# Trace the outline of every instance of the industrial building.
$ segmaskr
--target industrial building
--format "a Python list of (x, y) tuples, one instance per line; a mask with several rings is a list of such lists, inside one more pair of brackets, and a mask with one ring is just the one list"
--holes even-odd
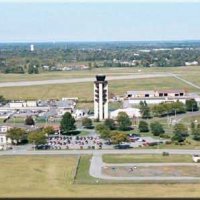
[(146, 103), (151, 104), (158, 104), (164, 102), (176, 102), (177, 100), (183, 103), (186, 103), (186, 100), (193, 99), (195, 99), (200, 106), (200, 96), (194, 93), (189, 93), (182, 89), (178, 89), (176, 90), (159, 90), (141, 91), (127, 91), (127, 92), (124, 97), (124, 103), (127, 104), (139, 104), (141, 100), (142, 101), (146, 101)]

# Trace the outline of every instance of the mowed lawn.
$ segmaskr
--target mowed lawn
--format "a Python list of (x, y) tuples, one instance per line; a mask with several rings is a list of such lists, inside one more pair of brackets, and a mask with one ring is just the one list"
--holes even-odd
[[(43, 99), (52, 98), (73, 97), (77, 97), (81, 100), (93, 100), (93, 85), (92, 81), (87, 83), (80, 83), (66, 84), (44, 85), (38, 86), (16, 87), (6, 87), (0, 89), (0, 95), (4, 96), (8, 99)], [(176, 89), (183, 88), (193, 92), (197, 90), (191, 86), (172, 77), (163, 77), (161, 78), (148, 78), (128, 80), (119, 80), (109, 81), (109, 92), (113, 93), (116, 95), (123, 95), (129, 90), (143, 90), (166, 89)]]
[(192, 157), (191, 155), (173, 155), (165, 156), (161, 155), (145, 154), (135, 154), (133, 155), (128, 154), (124, 155), (103, 155), (103, 161), (106, 163), (189, 163), (193, 162)]
[(77, 157), (73, 156), (0, 156), (0, 197), (199, 197), (200, 195), (200, 189), (199, 191), (200, 184), (73, 184), (73, 175), (77, 161)]
[[(78, 78), (95, 76), (97, 74), (102, 74), (115, 76), (113, 75), (124, 75), (127, 73), (143, 73), (162, 72), (160, 73), (167, 72), (175, 73), (182, 76), (184, 76), (197, 77), (200, 71), (200, 66), (192, 66), (188, 67), (184, 66), (182, 67), (153, 67), (149, 68), (141, 67), (129, 67), (117, 68), (115, 67), (95, 68), (91, 70), (70, 71), (64, 71), (46, 72), (42, 72), (39, 74), (0, 74), (1, 80), (0, 78), (0, 82), (26, 81), (43, 80), (63, 79), (74, 78)], [(190, 79), (193, 80), (195, 79)]]

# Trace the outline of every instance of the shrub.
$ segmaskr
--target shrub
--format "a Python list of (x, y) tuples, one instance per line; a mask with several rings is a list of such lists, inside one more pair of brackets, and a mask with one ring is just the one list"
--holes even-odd
[(167, 152), (163, 152), (162, 155), (165, 156), (169, 156), (169, 153)]
[(145, 121), (140, 121), (139, 123), (139, 127), (138, 127), (140, 132), (149, 132), (148, 123)]
[(25, 120), (25, 125), (35, 125), (35, 123), (32, 117), (31, 116), (27, 116)]
[(153, 122), (150, 124), (151, 132), (152, 132), (154, 136), (158, 136), (164, 134), (162, 133), (166, 133), (165, 132), (163, 128), (162, 124), (161, 124), (158, 122)]

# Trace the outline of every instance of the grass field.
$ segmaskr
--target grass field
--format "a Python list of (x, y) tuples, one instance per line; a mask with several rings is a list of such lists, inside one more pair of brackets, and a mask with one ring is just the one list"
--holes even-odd
[(192, 160), (192, 156), (188, 155), (171, 155), (167, 156), (159, 155), (153, 155), (149, 154), (145, 155), (140, 155), (138, 154), (132, 155), (126, 154), (128, 155), (103, 155), (103, 161), (107, 163), (167, 163), (174, 162), (178, 163), (181, 162), (188, 163), (193, 162)]
[[(199, 197), (200, 195), (200, 189), (199, 191), (200, 184), (129, 184), (72, 184), (73, 180), (73, 176), (77, 160), (77, 157), (71, 156), (2, 156), (0, 158), (1, 165), (0, 166), (0, 197)], [(88, 176), (81, 175), (83, 178), (88, 179)], [(89, 161), (89, 156), (87, 160)]]
[(90, 70), (74, 71), (70, 71), (62, 72), (64, 71), (52, 72), (45, 72), (38, 74), (0, 74), (1, 77), (0, 82), (19, 81), (43, 80), (60, 79), (87, 77), (93, 76), (99, 73), (99, 74), (103, 73), (107, 75), (118, 75), (126, 73), (141, 73), (162, 72), (170, 72), (175, 73), (181, 76), (183, 76), (187, 78), (192, 81), (193, 79), (194, 81), (193, 77), (197, 77), (198, 79), (198, 74), (200, 71), (200, 67), (198, 66), (191, 66), (189, 67), (154, 67), (148, 68), (140, 67), (110, 68), (97, 68)]
[[(64, 84), (46, 85), (38, 86), (16, 87), (18, 88), (13, 87), (9, 87), (1, 88), (0, 95), (2, 95), (9, 99), (42, 99), (53, 98), (70, 97), (77, 97), (81, 100), (93, 100), (93, 83), (87, 83), (82, 83)], [(117, 95), (123, 95), (129, 90), (144, 90), (165, 89), (180, 88), (184, 88), (192, 92), (196, 91), (196, 89), (172, 77), (165, 77), (161, 78), (147, 78), (141, 79), (125, 80), (121, 80), (109, 81), (109, 91)]]

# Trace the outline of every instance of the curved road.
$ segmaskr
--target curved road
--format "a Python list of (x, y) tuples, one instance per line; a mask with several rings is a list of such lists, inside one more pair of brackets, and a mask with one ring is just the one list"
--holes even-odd
[[(193, 150), (161, 149), (142, 149), (120, 150), (48, 150), (38, 151), (40, 150), (33, 151), (35, 150), (21, 149), (19, 148), (15, 150), (2, 151), (0, 152), (0, 156), (14, 156), (19, 155), (23, 156), (30, 155), (82, 155), (86, 154), (89, 155), (93, 155), (90, 165), (89, 174), (94, 177), (99, 179), (116, 180), (121, 180), (149, 181), (176, 181), (174, 182), (180, 181), (200, 181), (200, 177), (158, 177), (160, 176), (154, 177), (116, 177), (108, 176), (104, 174), (102, 174), (102, 167), (112, 166), (132, 166), (137, 165), (135, 164), (109, 164), (103, 163), (102, 156), (104, 154), (162, 154), (163, 152), (167, 152), (171, 154), (183, 154), (183, 155), (187, 154), (191, 155), (196, 154), (200, 154), (200, 150)], [(147, 164), (137, 164), (138, 165), (167, 165), (163, 163), (151, 164), (145, 163)], [(186, 163), (183, 165), (197, 165), (194, 163)], [(179, 165), (181, 165), (177, 163), (175, 164), (174, 163), (170, 165)]]
[[(90, 78), (76, 78), (64, 79), (48, 80), (32, 81), (28, 81), (10, 82), (4, 82), (0, 83), (0, 87), (16, 87), (25, 86), (40, 85), (57, 84), (74, 83), (92, 82), (96, 80), (95, 79), (94, 77)], [(167, 77), (173, 77), (173, 75), (168, 73), (153, 73), (149, 74), (137, 74), (118, 76), (107, 76), (106, 80), (125, 80), (132, 79), (149, 78)]]
[(106, 175), (102, 173), (102, 169), (108, 167), (112, 167), (123, 166), (127, 167), (149, 166), (195, 166), (199, 165), (198, 166), (200, 165), (196, 163), (133, 163), (113, 164), (108, 164), (103, 162), (101, 154), (95, 153), (92, 158), (91, 160), (89, 172), (90, 176), (92, 176), (99, 179), (113, 180), (128, 181), (128, 180), (135, 181), (180, 181), (200, 181), (200, 177), (178, 176), (151, 176), (141, 177), (137, 176), (127, 177), (123, 177), (117, 176), (117, 177)]

